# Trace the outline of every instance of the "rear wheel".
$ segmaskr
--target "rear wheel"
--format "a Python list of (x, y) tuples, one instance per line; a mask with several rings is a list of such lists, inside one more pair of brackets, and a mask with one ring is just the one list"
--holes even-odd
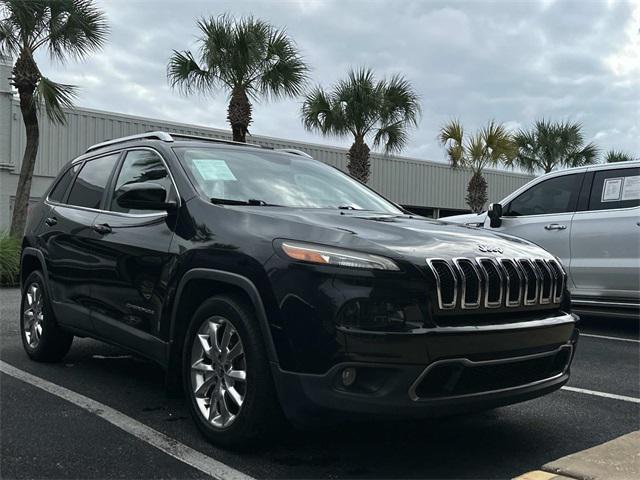
[(27, 354), (34, 360), (44, 362), (55, 362), (61, 360), (67, 353), (70, 348), (74, 336), (61, 330), (57, 324), (46, 293), (44, 279), (40, 271), (34, 271), (29, 275), (24, 284), (21, 305), (20, 327), (23, 346)]
[(204, 302), (195, 313), (185, 338), (183, 357), (183, 376), (185, 392), (188, 396), (191, 413), (199, 428), (208, 439), (217, 444), (228, 447), (239, 447), (248, 446), (260, 437), (270, 432), (281, 417), (262, 336), (252, 310), (239, 298), (228, 296), (216, 296)]

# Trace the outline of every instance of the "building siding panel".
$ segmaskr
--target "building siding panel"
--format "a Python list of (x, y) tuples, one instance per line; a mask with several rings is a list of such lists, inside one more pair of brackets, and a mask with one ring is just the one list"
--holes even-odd
[[(41, 144), (36, 165), (35, 176), (54, 177), (63, 164), (80, 154), (90, 145), (113, 138), (156, 130), (172, 131), (221, 139), (231, 139), (230, 133), (226, 131), (176, 123), (136, 117), (109, 112), (78, 108), (68, 112), (67, 125), (53, 125), (41, 113)], [(442, 163), (373, 153), (371, 158), (372, 172), (369, 184), (376, 190), (395, 202), (405, 205), (453, 209), (465, 209), (466, 185), (472, 173), (465, 170), (455, 170)], [(251, 142), (275, 148), (294, 148), (307, 152), (317, 159), (346, 171), (347, 149), (258, 136), (250, 136)], [(484, 173), (489, 185), (489, 200), (494, 201), (500, 199), (530, 180), (532, 176), (516, 173), (490, 170)], [(10, 156), (14, 173), (19, 173), (21, 159), (25, 144), (25, 136), (18, 103), (14, 98), (12, 103)]]

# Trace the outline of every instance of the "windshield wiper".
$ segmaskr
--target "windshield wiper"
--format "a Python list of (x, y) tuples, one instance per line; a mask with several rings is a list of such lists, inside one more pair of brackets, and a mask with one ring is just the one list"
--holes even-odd
[(263, 200), (255, 199), (241, 200), (237, 200), (221, 198), (210, 198), (211, 203), (222, 205), (239, 205), (262, 206), (278, 206), (280, 205), (269, 204)]

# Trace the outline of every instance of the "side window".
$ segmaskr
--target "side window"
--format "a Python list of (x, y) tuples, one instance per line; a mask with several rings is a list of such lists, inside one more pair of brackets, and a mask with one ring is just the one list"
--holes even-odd
[(548, 214), (571, 212), (575, 211), (577, 201), (584, 173), (580, 173), (561, 176), (549, 179), (533, 186), (510, 202), (505, 216), (518, 216)]
[(97, 209), (100, 208), (101, 200), (112, 170), (119, 156), (118, 153), (87, 161), (82, 168), (77, 177), (71, 189), (67, 203), (73, 205)]
[(109, 210), (116, 212), (129, 213), (150, 213), (148, 209), (144, 211), (129, 209), (120, 205), (118, 200), (131, 184), (153, 183), (163, 186), (167, 194), (165, 201), (173, 195), (173, 189), (171, 179), (167, 170), (162, 160), (157, 153), (147, 150), (134, 150), (128, 152), (123, 163), (116, 182), (113, 195), (110, 204)]
[(61, 176), (48, 196), (49, 200), (60, 203), (63, 202), (64, 198), (69, 186), (78, 170), (79, 166), (80, 165), (76, 165), (66, 170), (66, 172)]
[(594, 176), (589, 203), (589, 210), (600, 210), (636, 207), (640, 205), (640, 168), (631, 168), (597, 171)]

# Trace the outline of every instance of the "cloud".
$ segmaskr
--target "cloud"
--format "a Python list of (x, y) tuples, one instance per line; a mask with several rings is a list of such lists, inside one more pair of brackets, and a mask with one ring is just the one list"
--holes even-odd
[[(515, 128), (526, 127), (539, 118), (582, 121), (587, 139), (596, 141), (605, 150), (612, 148), (626, 150), (636, 156), (640, 154), (638, 131), (640, 104), (640, 5), (622, 1), (562, 1), (520, 2), (463, 0), (459, 1), (305, 0), (241, 1), (112, 1), (102, 3), (113, 30), (107, 48), (82, 62), (52, 63), (44, 55), (39, 60), (43, 72), (52, 78), (82, 86), (78, 102), (82, 106), (226, 128), (227, 93), (186, 97), (170, 89), (166, 80), (166, 63), (173, 49), (181, 50), (195, 47), (195, 19), (227, 12), (236, 15), (254, 15), (288, 31), (312, 67), (313, 83), (329, 86), (344, 75), (351, 66), (370, 65), (380, 76), (401, 73), (408, 77), (423, 98), (423, 120), (413, 133), (406, 154), (441, 161), (445, 155), (435, 139), (440, 125), (452, 118), (459, 118), (472, 131), (493, 118)], [(255, 104), (251, 133), (348, 146), (350, 139), (326, 139), (304, 131), (299, 118), (300, 99)]]

